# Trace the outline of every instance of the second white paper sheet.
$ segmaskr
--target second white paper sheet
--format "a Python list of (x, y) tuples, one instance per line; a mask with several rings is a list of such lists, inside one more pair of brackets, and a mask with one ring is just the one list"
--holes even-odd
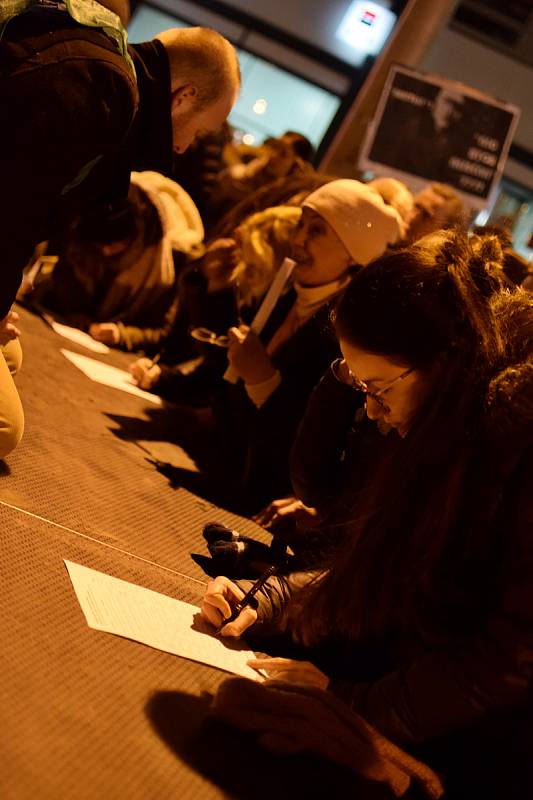
[(110, 348), (103, 343), (96, 340), (87, 333), (76, 328), (65, 325), (51, 319), (50, 324), (54, 331), (60, 335), (94, 352), (102, 354), (106, 354), (110, 352)]
[(78, 564), (64, 560), (77, 597), (89, 627), (138, 641), (157, 649), (216, 667), (222, 670), (256, 680), (263, 680), (258, 672), (247, 666), (247, 661), (255, 657), (254, 653), (246, 648), (243, 642), (223, 640), (213, 636), (213, 630), (202, 618), (198, 607)]
[(163, 403), (159, 396), (143, 390), (134, 384), (132, 377), (129, 373), (116, 367), (97, 360), (62, 348), (60, 351), (66, 358), (83, 372), (88, 377), (94, 381), (140, 397), (159, 406)]

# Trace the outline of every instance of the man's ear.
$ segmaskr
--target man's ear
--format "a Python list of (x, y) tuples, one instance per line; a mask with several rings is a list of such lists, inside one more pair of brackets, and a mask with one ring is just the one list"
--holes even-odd
[(192, 109), (197, 99), (198, 91), (196, 87), (192, 84), (185, 84), (172, 92), (172, 106), (177, 109), (179, 108), (180, 112)]

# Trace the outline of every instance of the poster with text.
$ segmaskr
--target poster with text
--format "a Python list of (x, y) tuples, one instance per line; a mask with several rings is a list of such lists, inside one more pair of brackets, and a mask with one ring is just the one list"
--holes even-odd
[(363, 145), (358, 168), (398, 178), (416, 189), (429, 182), (440, 182), (448, 184), (458, 191), (472, 208), (482, 208), (487, 202), (501, 175), (520, 113), (516, 106), (496, 99), (463, 84), (434, 75), (422, 73), (403, 67), (396, 66), (391, 69), (374, 118)]

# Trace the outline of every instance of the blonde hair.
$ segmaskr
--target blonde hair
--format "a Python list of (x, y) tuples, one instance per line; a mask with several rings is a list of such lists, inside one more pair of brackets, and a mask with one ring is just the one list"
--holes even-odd
[(230, 277), (231, 282), (239, 285), (239, 293), (243, 304), (249, 304), (252, 300), (262, 296), (272, 281), (283, 260), (289, 253), (293, 233), (301, 217), (301, 208), (289, 206), (276, 206), (256, 213), (248, 217), (237, 230), (239, 240), (241, 256)]
[(156, 38), (165, 46), (169, 60), (172, 92), (184, 85), (191, 84), (197, 89), (196, 109), (201, 110), (211, 105), (221, 98), (227, 91), (233, 88), (237, 91), (241, 84), (241, 75), (237, 53), (232, 44), (220, 34), (212, 29), (200, 27), (174, 28), (159, 33)]

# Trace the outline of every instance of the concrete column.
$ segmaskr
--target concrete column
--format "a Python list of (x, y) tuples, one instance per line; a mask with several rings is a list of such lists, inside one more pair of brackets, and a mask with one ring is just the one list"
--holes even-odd
[(419, 65), (436, 36), (448, 21), (459, 0), (410, 0), (402, 14), (389, 41), (375, 62), (368, 76), (321, 161), (319, 167), (320, 171), (343, 177), (355, 177), (358, 154), (368, 126), (373, 117), (391, 65), (398, 64), (415, 68)]

